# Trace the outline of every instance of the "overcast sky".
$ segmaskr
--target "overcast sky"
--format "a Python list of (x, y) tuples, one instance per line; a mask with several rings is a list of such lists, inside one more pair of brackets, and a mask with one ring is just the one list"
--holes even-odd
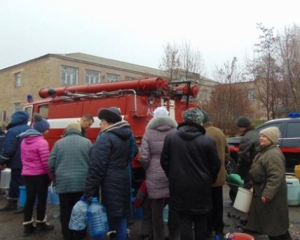
[(289, 25), (300, 24), (299, 10), (300, 6), (299, 0), (189, 0), (180, 1), (176, 0), (83, 0), (0, 0), (0, 69), (50, 53), (61, 54), (79, 52), (132, 63), (155, 68), (159, 68), (163, 53), (163, 48), (168, 42), (180, 44), (184, 41), (189, 42), (193, 49), (198, 50), (202, 53), (205, 63), (207, 76), (211, 78), (211, 73), (216, 66), (222, 66), (224, 62), (230, 60), (236, 55), (240, 64), (242, 64), (246, 56), (251, 57), (254, 43), (257, 43), (260, 32), (256, 27), (256, 23), (261, 23), (268, 28), (274, 27), (276, 32)]

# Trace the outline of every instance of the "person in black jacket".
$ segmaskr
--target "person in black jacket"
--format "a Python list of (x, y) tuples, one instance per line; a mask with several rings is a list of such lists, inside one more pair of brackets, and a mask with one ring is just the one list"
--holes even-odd
[(251, 188), (252, 184), (250, 182), (249, 170), (250, 170), (253, 160), (255, 156), (258, 152), (260, 143), (259, 142), (259, 134), (256, 130), (254, 125), (250, 122), (249, 118), (245, 117), (240, 117), (237, 122), (237, 125), (241, 133), (241, 139), (239, 147), (238, 155), (238, 159), (237, 170), (238, 173), (244, 181), (244, 187), (247, 188)]
[(180, 238), (186, 240), (192, 240), (194, 235), (196, 240), (205, 240), (207, 235), (207, 225), (206, 218), (208, 213), (212, 211), (211, 186), (216, 180), (221, 164), (217, 151), (216, 144), (212, 138), (205, 136), (205, 130), (202, 124), (204, 117), (201, 111), (196, 108), (191, 108), (183, 113), (184, 122), (178, 125), (177, 131), (166, 136), (161, 156), (161, 165), (166, 174), (169, 179), (170, 196), (169, 209), (177, 213), (179, 224)]
[(116, 239), (127, 239), (127, 218), (130, 213), (130, 179), (128, 169), (128, 164), (132, 159), (136, 150), (132, 132), (130, 126), (126, 121), (122, 121), (121, 113), (117, 107), (110, 107), (112, 108), (100, 109), (98, 117), (101, 121), (100, 123), (101, 131), (97, 139), (90, 152), (90, 166), (88, 172), (84, 196), (89, 201), (95, 194), (100, 184), (101, 190), (101, 201), (105, 208), (106, 208), (110, 230), (116, 232)]

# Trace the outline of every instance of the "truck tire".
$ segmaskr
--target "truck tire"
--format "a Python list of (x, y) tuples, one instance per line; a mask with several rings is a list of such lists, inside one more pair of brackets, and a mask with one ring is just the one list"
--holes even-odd
[(231, 157), (229, 157), (225, 162), (225, 167), (227, 174), (236, 173), (237, 171), (237, 164), (235, 160)]

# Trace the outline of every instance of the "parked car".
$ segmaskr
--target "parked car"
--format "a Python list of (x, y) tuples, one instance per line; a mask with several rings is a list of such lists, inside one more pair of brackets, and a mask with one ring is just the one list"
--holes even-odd
[[(286, 170), (287, 174), (294, 174), (294, 169), (295, 165), (300, 165), (300, 114), (291, 113), (288, 118), (281, 118), (268, 121), (256, 127), (257, 131), (259, 132), (263, 129), (270, 127), (278, 127), (280, 131), (281, 135), (279, 139), (278, 145), (283, 153), (286, 159)], [(237, 153), (239, 149), (239, 145), (241, 137), (234, 137), (226, 139), (230, 147), (230, 158), (226, 162), (226, 168), (228, 173), (232, 173), (236, 172), (237, 160)]]

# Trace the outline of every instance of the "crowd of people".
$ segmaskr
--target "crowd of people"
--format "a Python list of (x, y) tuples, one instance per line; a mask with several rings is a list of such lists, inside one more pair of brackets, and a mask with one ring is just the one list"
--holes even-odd
[[(89, 202), (95, 197), (99, 198), (107, 211), (109, 226), (108, 239), (128, 240), (128, 219), (132, 213), (131, 190), (131, 162), (138, 151), (133, 132), (128, 122), (123, 120), (118, 107), (99, 109), (98, 115), (101, 130), (94, 144), (87, 137), (87, 130), (94, 122), (93, 116), (87, 113), (77, 122), (70, 122), (59, 139), (50, 151), (48, 143), (44, 137), (50, 129), (50, 123), (38, 114), (34, 115), (32, 127), (28, 126), (29, 115), (24, 111), (17, 111), (11, 116), (11, 121), (6, 128), (6, 134), (2, 133), (0, 164), (2, 170), (9, 166), (11, 170), (11, 180), (7, 197), (8, 202), (0, 211), (14, 211), (18, 210), (19, 187), (25, 184), (27, 196), (24, 209), (19, 210), (24, 216), (23, 227), (24, 237), (39, 231), (49, 231), (54, 229), (53, 225), (48, 223), (46, 213), (48, 187), (51, 181), (55, 183), (60, 203), (60, 220), (63, 239), (68, 240), (84, 239), (87, 234), (87, 230), (78, 231), (70, 230), (68, 226), (73, 206), (83, 196)], [(170, 117), (166, 107), (157, 107), (153, 113), (153, 117), (147, 125), (140, 145), (139, 160), (145, 171), (145, 179), (136, 197), (136, 207), (143, 206), (144, 210), (140, 240), (194, 240), (204, 240), (216, 235), (224, 235), (223, 206), (223, 188), (226, 178), (225, 161), (229, 156), (229, 148), (224, 133), (212, 123), (209, 113), (201, 109), (191, 108), (183, 112), (183, 122), (179, 123)], [(286, 182), (285, 177), (285, 159), (277, 145), (280, 133), (277, 127), (270, 127), (257, 132), (248, 117), (242, 117), (236, 122), (242, 136), (238, 157), (238, 172), (244, 181), (244, 187), (253, 190), (253, 199), (248, 217), (245, 221), (244, 231), (253, 231), (267, 235), (270, 240), (290, 240)], [(163, 211), (167, 204), (169, 209), (168, 222), (168, 233), (164, 233)], [(36, 202), (36, 220), (34, 220), (34, 206)]]

